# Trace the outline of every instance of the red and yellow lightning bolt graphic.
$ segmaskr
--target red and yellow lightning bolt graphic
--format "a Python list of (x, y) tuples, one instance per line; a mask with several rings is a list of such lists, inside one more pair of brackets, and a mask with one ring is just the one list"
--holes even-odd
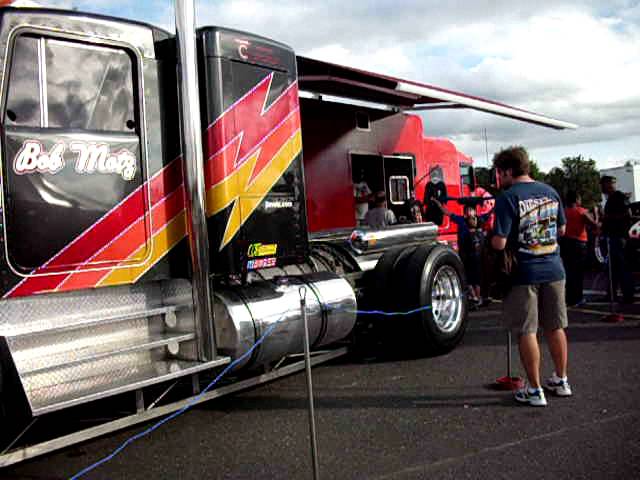
[[(138, 280), (164, 257), (186, 234), (186, 216), (181, 169), (181, 159), (177, 158), (163, 168), (42, 266), (5, 293), (5, 297), (15, 297), (39, 293), (133, 283)], [(301, 138), (297, 83), (290, 85), (265, 109), (273, 74), (267, 76), (223, 113), (205, 132), (207, 207), (207, 213), (210, 217), (233, 204), (220, 247), (221, 249), (231, 240), (301, 151)], [(136, 206), (144, 203), (148, 193), (152, 207), (141, 216)], [(146, 254), (144, 262), (136, 261)]]
[(300, 152), (302, 148), (297, 83), (291, 84), (269, 107), (265, 107), (273, 76), (271, 73), (222, 114), (208, 129), (205, 147), (208, 160), (205, 169), (205, 178), (207, 190), (207, 216), (211, 216), (233, 204), (219, 249), (223, 249), (235, 235)]

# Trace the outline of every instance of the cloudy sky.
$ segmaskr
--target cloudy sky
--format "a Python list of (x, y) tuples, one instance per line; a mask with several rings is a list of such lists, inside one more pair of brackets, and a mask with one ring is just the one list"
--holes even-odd
[[(555, 131), (481, 113), (468, 111), (435, 111), (425, 115), (425, 134), (451, 138), (461, 150), (473, 156), (479, 165), (486, 165), (483, 133), (486, 129), (489, 154), (504, 146), (524, 143), (544, 170), (558, 165), (562, 157), (580, 154), (595, 159), (600, 168), (618, 165), (631, 158), (640, 159), (640, 0), (539, 0), (535, 1), (509, 0), (441, 1), (427, 0), (197, 0), (198, 25), (221, 25), (257, 33), (289, 44), (300, 54), (479, 95), (578, 124), (582, 127), (575, 131)], [(169, 0), (53, 0), (54, 4), (145, 21), (173, 31), (173, 2)]]

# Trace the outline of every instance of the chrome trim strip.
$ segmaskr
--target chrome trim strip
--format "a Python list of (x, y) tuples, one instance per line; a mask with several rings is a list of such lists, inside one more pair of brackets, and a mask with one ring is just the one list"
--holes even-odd
[(41, 128), (48, 128), (48, 115), (47, 82), (46, 59), (46, 42), (45, 38), (40, 38), (38, 42), (38, 66), (40, 90), (40, 122)]

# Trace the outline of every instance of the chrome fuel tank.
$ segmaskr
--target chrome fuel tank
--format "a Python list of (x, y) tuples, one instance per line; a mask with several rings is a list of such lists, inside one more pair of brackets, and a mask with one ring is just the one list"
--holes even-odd
[(305, 288), (310, 343), (314, 349), (344, 339), (353, 329), (356, 319), (356, 303), (355, 294), (351, 286), (346, 280), (331, 272), (319, 272), (307, 275), (280, 277), (270, 281), (256, 282), (244, 287), (220, 290), (215, 292), (214, 309), (216, 343), (219, 351), (235, 360), (243, 355), (275, 322), (279, 323), (265, 340), (252, 354), (238, 364), (237, 368), (257, 368), (274, 362), (289, 354), (302, 352), (304, 331), (300, 302), (300, 289)]

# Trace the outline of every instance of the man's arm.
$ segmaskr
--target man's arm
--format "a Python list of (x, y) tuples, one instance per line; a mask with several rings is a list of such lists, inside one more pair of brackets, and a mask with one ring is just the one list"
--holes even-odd
[(566, 215), (564, 208), (561, 201), (560, 197), (558, 195), (558, 209), (556, 223), (557, 221), (557, 237), (561, 237), (565, 235), (566, 231), (566, 226), (567, 222)]
[(506, 247), (507, 242), (507, 238), (496, 234), (494, 234), (491, 239), (491, 245), (493, 249), (498, 250), (500, 251), (505, 249)]
[(516, 208), (507, 201), (507, 197), (503, 194), (496, 199), (496, 205), (494, 210), (495, 216), (494, 232), (490, 242), (493, 249), (501, 251), (505, 249), (507, 244), (507, 240), (512, 228), (514, 221), (515, 213), (512, 209)]
[(588, 210), (585, 209), (584, 213), (583, 211), (583, 216), (584, 218), (587, 222), (588, 223), (593, 226), (596, 227), (598, 226), (598, 223), (594, 217), (590, 214)]

